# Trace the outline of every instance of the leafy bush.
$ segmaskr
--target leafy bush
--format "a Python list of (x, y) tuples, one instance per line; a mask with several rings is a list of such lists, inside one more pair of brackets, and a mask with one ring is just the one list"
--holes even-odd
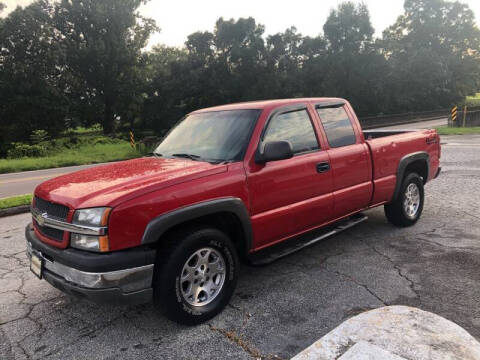
[(88, 128), (83, 128), (81, 127), (77, 128), (77, 132), (81, 133), (83, 132), (87, 133), (89, 132), (93, 133), (96, 132), (100, 132), (104, 129), (103, 128), (101, 124), (95, 124)]
[(94, 146), (87, 144), (79, 146), (74, 149), (64, 149), (60, 152), (52, 151), (49, 156), (37, 158), (5, 159), (0, 159), (0, 173), (4, 173), (42, 169), (85, 164), (100, 163), (135, 158), (141, 156), (138, 152), (131, 148), (127, 141), (123, 141), (115, 144), (98, 144)]
[(469, 107), (479, 107), (480, 105), (480, 93), (477, 93), (476, 96), (467, 96), (465, 104)]
[(41, 144), (42, 142), (46, 142), (48, 139), (48, 132), (44, 130), (34, 130), (30, 136), (30, 138), (33, 144)]
[(35, 144), (31, 145), (19, 142), (15, 142), (17, 143), (12, 143), (12, 147), (8, 150), (7, 155), (8, 158), (36, 157), (46, 156), (47, 152), (47, 148), (43, 145), (39, 144)]

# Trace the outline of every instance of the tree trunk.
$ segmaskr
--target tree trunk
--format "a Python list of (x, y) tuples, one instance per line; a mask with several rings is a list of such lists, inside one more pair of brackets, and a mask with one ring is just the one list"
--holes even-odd
[(103, 131), (104, 135), (106, 135), (113, 134), (114, 130), (114, 120), (113, 116), (115, 115), (113, 113), (112, 102), (109, 96), (105, 100), (105, 107), (103, 125)]

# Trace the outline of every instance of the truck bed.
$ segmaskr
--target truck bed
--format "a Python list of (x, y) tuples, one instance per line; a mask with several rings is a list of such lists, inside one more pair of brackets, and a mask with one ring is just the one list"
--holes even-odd
[(367, 130), (363, 132), (365, 139), (365, 140), (369, 140), (384, 137), (398, 135), (411, 132), (413, 132), (416, 130)]
[(425, 182), (433, 178), (438, 167), (440, 154), (438, 135), (435, 130), (374, 130), (372, 131), (363, 131), (365, 141), (370, 150), (373, 170), (372, 177), (375, 189), (374, 194), (373, 203), (378, 203), (384, 201), (390, 201), (397, 179), (396, 180), (397, 173), (401, 159), (409, 154), (424, 153), (428, 154), (430, 166), (425, 174), (420, 174), (424, 179)]

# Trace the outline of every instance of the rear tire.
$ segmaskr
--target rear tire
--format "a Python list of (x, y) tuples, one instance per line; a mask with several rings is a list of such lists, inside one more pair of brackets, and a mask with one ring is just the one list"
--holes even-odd
[(389, 222), (396, 226), (403, 227), (413, 226), (418, 220), (422, 214), (424, 202), (424, 190), (422, 177), (415, 173), (409, 173), (404, 179), (400, 188), (400, 191), (396, 199), (392, 202), (384, 206), (385, 214)]
[(166, 240), (165, 246), (160, 249), (156, 261), (153, 280), (154, 304), (166, 317), (181, 324), (194, 325), (207, 321), (219, 313), (228, 303), (234, 291), (238, 276), (238, 257), (234, 246), (226, 234), (214, 228), (200, 227), (195, 227), (171, 233)]

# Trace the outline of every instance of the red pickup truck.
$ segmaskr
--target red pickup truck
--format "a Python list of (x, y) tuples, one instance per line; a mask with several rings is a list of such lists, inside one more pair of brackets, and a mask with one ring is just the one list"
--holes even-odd
[(48, 180), (36, 188), (31, 208), (33, 220), (26, 228), (27, 248), (32, 272), (66, 293), (100, 302), (117, 303), (135, 303), (152, 301), (169, 318), (185, 324), (197, 324), (214, 316), (230, 301), (237, 280), (239, 258), (253, 263), (267, 263), (367, 219), (359, 212), (384, 204), (387, 219), (396, 226), (411, 226), (420, 218), (424, 203), (424, 185), (439, 174), (440, 140), (435, 130), (405, 131), (363, 131), (349, 102), (336, 98), (309, 98), (251, 102), (204, 109), (190, 113), (171, 130), (155, 150), (153, 156), (94, 167)]

